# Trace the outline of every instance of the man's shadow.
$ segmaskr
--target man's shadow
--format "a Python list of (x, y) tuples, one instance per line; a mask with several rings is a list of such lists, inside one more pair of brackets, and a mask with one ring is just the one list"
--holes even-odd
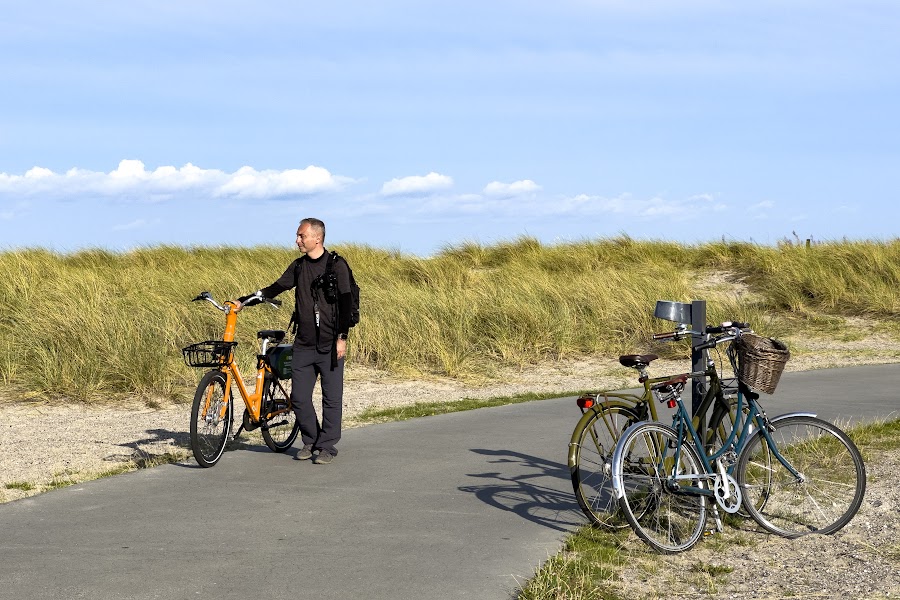
[(585, 519), (580, 511), (571, 488), (569, 468), (563, 464), (517, 452), (505, 450), (471, 449), (475, 453), (492, 457), (488, 462), (499, 465), (516, 465), (516, 470), (527, 469), (526, 473), (510, 476), (499, 471), (471, 474), (467, 476), (486, 480), (490, 482), (484, 485), (463, 486), (458, 488), (462, 492), (473, 493), (480, 500), (499, 509), (515, 513), (523, 518), (559, 531), (569, 531), (585, 523)]

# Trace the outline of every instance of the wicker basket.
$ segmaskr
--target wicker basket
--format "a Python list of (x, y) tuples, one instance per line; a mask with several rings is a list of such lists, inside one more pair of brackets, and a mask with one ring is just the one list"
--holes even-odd
[(775, 390), (790, 354), (785, 344), (777, 340), (748, 333), (743, 335), (734, 342), (737, 349), (739, 366), (738, 376), (741, 382), (752, 388), (767, 394), (772, 394)]
[(188, 366), (195, 367), (216, 367), (221, 366), (230, 362), (234, 347), (238, 344), (235, 342), (228, 342), (216, 340), (211, 340), (190, 345), (182, 349), (185, 362)]

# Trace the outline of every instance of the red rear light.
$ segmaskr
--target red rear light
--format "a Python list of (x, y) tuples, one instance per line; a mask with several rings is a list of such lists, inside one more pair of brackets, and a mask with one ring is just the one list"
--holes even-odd
[(667, 401), (667, 404), (668, 408), (675, 408), (676, 406), (676, 401), (675, 399), (671, 399)]
[(585, 396), (577, 398), (577, 403), (580, 408), (583, 409), (591, 408), (594, 404), (594, 398), (590, 396)]

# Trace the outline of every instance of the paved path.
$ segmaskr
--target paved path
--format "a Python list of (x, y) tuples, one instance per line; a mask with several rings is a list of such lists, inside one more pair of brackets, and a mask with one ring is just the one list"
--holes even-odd
[[(330, 466), (318, 466), (269, 452), (265, 447), (228, 452), (214, 469), (200, 469), (191, 464), (169, 465), (74, 486), (0, 506), (0, 598), (62, 599), (293, 598), (330, 599), (373, 598), (422, 600), (455, 598), (508, 599), (541, 562), (556, 552), (567, 533), (585, 522), (574, 501), (566, 465), (566, 446), (579, 413), (571, 398), (528, 403), (355, 429), (345, 432), (340, 455)], [(900, 415), (900, 364), (784, 375), (777, 397), (762, 397), (770, 414), (811, 408), (828, 420)]]

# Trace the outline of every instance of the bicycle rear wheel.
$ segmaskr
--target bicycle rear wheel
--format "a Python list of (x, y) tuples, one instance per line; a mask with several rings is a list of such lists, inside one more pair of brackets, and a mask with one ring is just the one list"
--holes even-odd
[(279, 380), (273, 378), (266, 382), (263, 397), (263, 405), (267, 413), (261, 416), (261, 433), (266, 444), (273, 452), (283, 452), (292, 446), (298, 435), (300, 424), (296, 417), (291, 404), (291, 379)]
[[(759, 525), (771, 532), (791, 538), (811, 533), (828, 534), (836, 532), (848, 523), (860, 508), (864, 496), (866, 481), (865, 467), (859, 450), (844, 432), (832, 424), (814, 417), (796, 416), (773, 421), (770, 433), (775, 448), (770, 449), (762, 431), (758, 431), (748, 442), (739, 458), (736, 477), (742, 491), (745, 508)], [(803, 477), (798, 480), (775, 456), (776, 451)]]
[(679, 444), (677, 431), (659, 423), (645, 422), (634, 425), (625, 432), (614, 453), (613, 470), (615, 490), (623, 513), (637, 535), (650, 546), (660, 553), (674, 553), (687, 550), (694, 546), (702, 536), (707, 519), (707, 498), (702, 495), (685, 492), (684, 487), (705, 488), (702, 464), (695, 450), (689, 443)]
[(191, 447), (196, 461), (203, 467), (213, 467), (223, 455), (232, 424), (233, 408), (229, 392), (226, 388), (226, 376), (218, 370), (206, 373), (200, 381), (193, 401), (190, 430)]
[(629, 526), (620, 511), (612, 486), (612, 455), (616, 445), (623, 432), (633, 424), (639, 421), (637, 414), (629, 408), (618, 406), (606, 406), (593, 411), (591, 417), (577, 433), (577, 444), (574, 464), (570, 466), (572, 482), (577, 502), (584, 513), (594, 525), (611, 528), (619, 528)]

